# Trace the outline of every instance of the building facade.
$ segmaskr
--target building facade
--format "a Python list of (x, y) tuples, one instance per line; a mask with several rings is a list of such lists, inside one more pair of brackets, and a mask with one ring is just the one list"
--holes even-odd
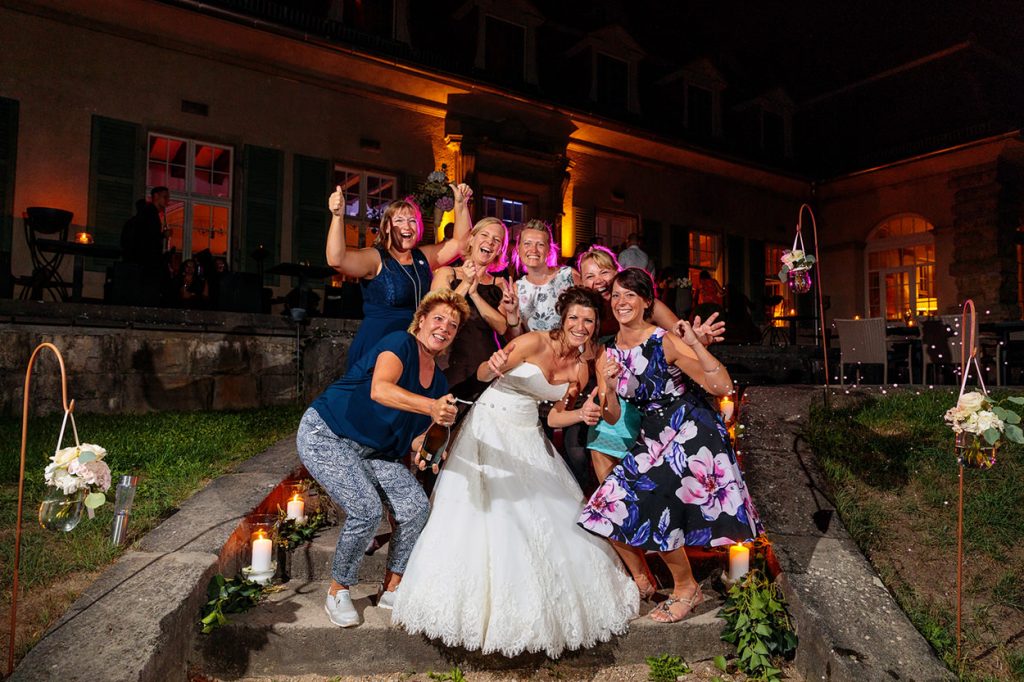
[[(305, 2), (108, 0), (6, 0), (0, 4), (0, 39), (5, 51), (0, 81), (0, 252), (8, 253), (14, 276), (32, 271), (21, 215), (31, 205), (72, 210), (74, 231), (89, 231), (98, 243), (115, 244), (137, 201), (156, 185), (170, 186), (170, 245), (186, 257), (206, 249), (227, 258), (235, 270), (256, 272), (255, 249), (264, 247), (268, 267), (278, 262), (324, 263), (328, 194), (339, 185), (346, 192), (348, 243), (364, 246), (383, 205), (408, 194), (441, 164), (476, 189), (474, 215), (496, 215), (510, 223), (538, 217), (552, 222), (566, 258), (596, 237), (613, 246), (639, 231), (657, 264), (695, 273), (703, 268), (750, 300), (755, 319), (797, 310), (812, 313), (809, 301), (793, 297), (774, 278), (782, 249), (791, 247), (798, 208), (808, 202), (816, 212), (829, 317), (946, 313), (971, 296), (997, 320), (1021, 317), (1022, 142), (1020, 131), (996, 115), (1014, 102), (985, 110), (986, 126), (959, 125), (954, 137), (931, 131), (931, 147), (920, 152), (898, 149), (895, 158), (864, 156), (817, 141), (848, 137), (827, 125), (857, 92), (873, 102), (892, 79), (920, 75), (931, 61), (808, 102), (795, 101), (783, 88), (753, 88), (698, 54), (671, 59), (650, 50), (611, 15), (570, 22), (563, 7), (482, 0), (438, 3), (428, 10), (410, 0)], [(108, 261), (86, 262), (85, 296), (100, 299)], [(935, 59), (946, 64), (974, 53), (969, 46)], [(784, 302), (767, 309), (765, 298), (780, 293)], [(267, 278), (283, 294), (289, 284)]]

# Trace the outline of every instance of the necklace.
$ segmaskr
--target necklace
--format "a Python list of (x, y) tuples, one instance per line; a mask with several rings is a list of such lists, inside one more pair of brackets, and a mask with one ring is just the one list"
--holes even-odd
[(419, 280), (418, 272), (416, 269), (416, 259), (414, 254), (412, 263), (411, 265), (416, 275), (415, 277), (406, 270), (404, 265), (392, 256), (399, 268), (399, 270), (405, 274), (412, 284), (415, 297), (413, 307), (415, 308), (418, 306), (421, 299), (421, 288)]

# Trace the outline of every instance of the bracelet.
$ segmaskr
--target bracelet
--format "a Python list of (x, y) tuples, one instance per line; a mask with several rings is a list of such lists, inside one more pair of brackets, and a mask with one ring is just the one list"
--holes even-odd
[(713, 374), (718, 372), (721, 368), (721, 363), (718, 363), (713, 369), (709, 370), (702, 368), (703, 372), (706, 374)]

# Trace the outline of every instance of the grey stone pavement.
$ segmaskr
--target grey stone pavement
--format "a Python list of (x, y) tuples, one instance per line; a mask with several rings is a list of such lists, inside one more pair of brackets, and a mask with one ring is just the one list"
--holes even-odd
[[(292, 581), (266, 604), (238, 616), (215, 636), (199, 636), (196, 623), (210, 577), (219, 572), (231, 576), (243, 565), (247, 534), (241, 522), (257, 509), (273, 509), (285, 489), (279, 484), (295, 473), (298, 462), (293, 439), (286, 438), (196, 494), (165, 522), (109, 567), (24, 658), (11, 681), (176, 682), (186, 680), (190, 664), (229, 679), (252, 675), (320, 672), (303, 666), (319, 660), (333, 674), (410, 671), (421, 665), (443, 670), (454, 660), (479, 670), (508, 667), (510, 663), (455, 653), (393, 627), (370, 597), (378, 577), (367, 575), (361, 590), (366, 625), (345, 631), (326, 624), (321, 602), (330, 554), (330, 539), (325, 537), (296, 557)], [(822, 476), (800, 434), (812, 401), (823, 399), (822, 387), (748, 387), (742, 417), (746, 432), (740, 444), (749, 484), (783, 573), (781, 579), (801, 641), (793, 667), (808, 680), (911, 680), (919, 682), (954, 679), (909, 622), (848, 535), (824, 492)], [(728, 651), (717, 638), (722, 622), (716, 616), (718, 603), (711, 603), (685, 622), (667, 627), (640, 620), (626, 637), (567, 658), (585, 667), (640, 662), (644, 656), (676, 652), (694, 661)], [(697, 574), (711, 584), (714, 567), (697, 567)], [(68, 655), (81, 649), (87, 642), (88, 655)]]

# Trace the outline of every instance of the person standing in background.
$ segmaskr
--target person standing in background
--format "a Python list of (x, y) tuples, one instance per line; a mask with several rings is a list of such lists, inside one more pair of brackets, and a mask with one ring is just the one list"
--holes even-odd
[(623, 268), (632, 267), (637, 267), (652, 273), (654, 268), (650, 257), (640, 246), (642, 240), (638, 234), (634, 232), (629, 234), (627, 238), (627, 245), (618, 256), (618, 262)]

